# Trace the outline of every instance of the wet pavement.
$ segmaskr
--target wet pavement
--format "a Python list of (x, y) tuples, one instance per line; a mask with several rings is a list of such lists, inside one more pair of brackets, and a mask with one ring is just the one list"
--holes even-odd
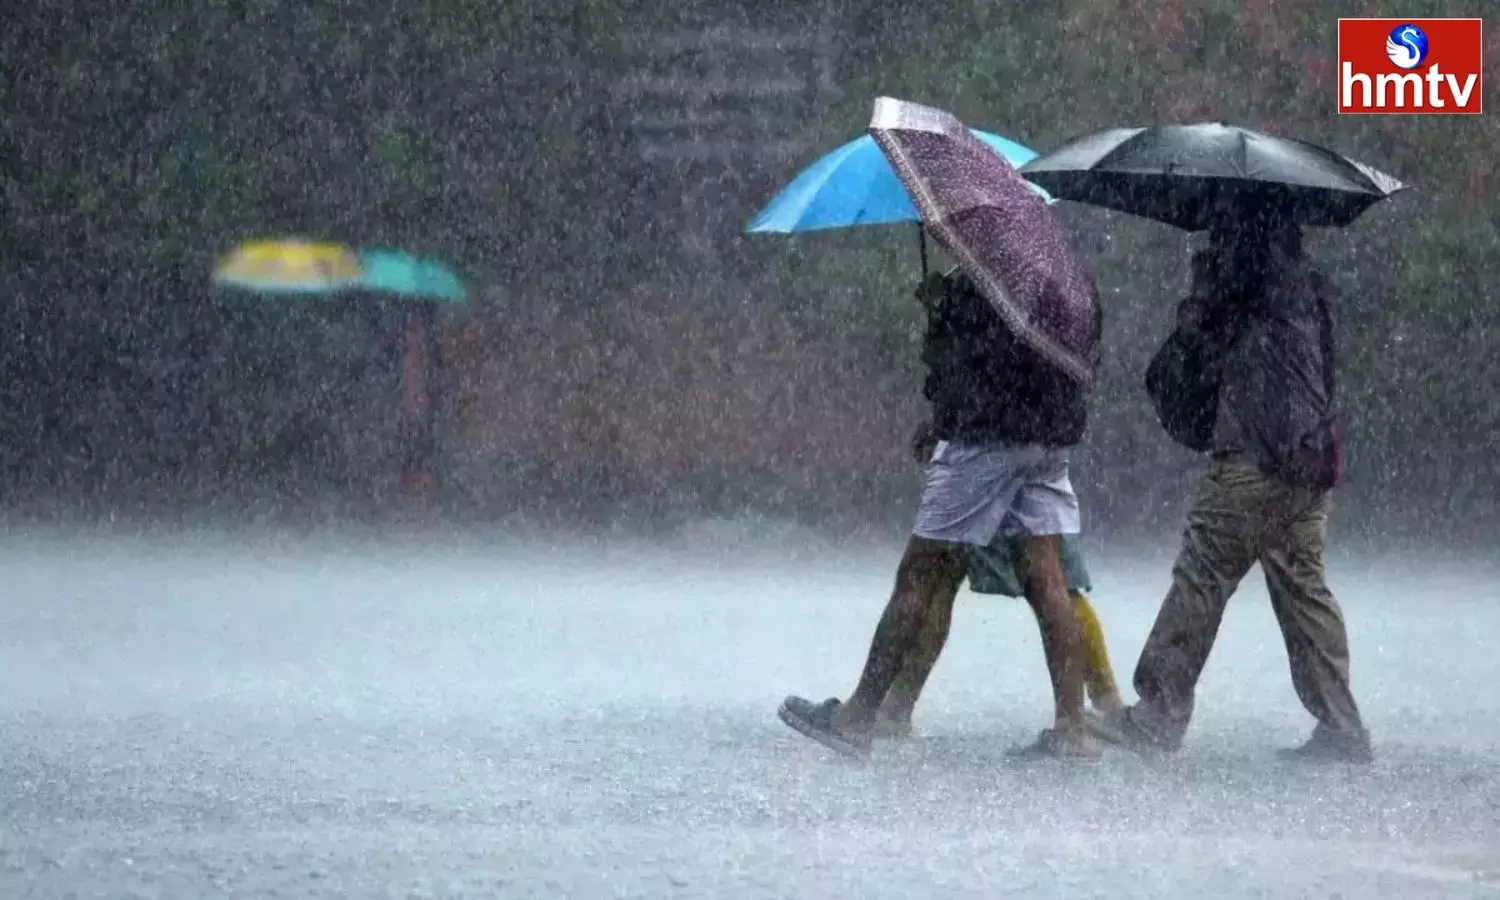
[[(1151, 762), (1112, 751), (1097, 768), (1008, 762), (1004, 749), (1034, 735), (1050, 707), (1035, 626), (1022, 604), (995, 597), (962, 599), (949, 649), (918, 712), (920, 739), (881, 748), (867, 765), (840, 761), (777, 723), (775, 705), (789, 691), (819, 698), (849, 690), (888, 585), (892, 554), (832, 549), (819, 561), (729, 544), (672, 552), (616, 544), (329, 547), (310, 542), (156, 544), (16, 539), (4, 553), (0, 611), (0, 897), (1186, 897), (1500, 897), (1500, 697), (1486, 689), (1500, 674), (1490, 636), (1500, 629), (1500, 603), (1491, 578), (1440, 576), (1394, 557), (1334, 560), (1335, 586), (1350, 617), (1357, 685), (1381, 758), (1371, 770), (1281, 764), (1273, 749), (1301, 741), (1309, 725), (1295, 700), (1264, 589), (1251, 583), (1232, 605), (1200, 693), (1200, 714), (1182, 754)], [(1099, 557), (1095, 597), (1124, 680), (1167, 581), (1163, 560)]]

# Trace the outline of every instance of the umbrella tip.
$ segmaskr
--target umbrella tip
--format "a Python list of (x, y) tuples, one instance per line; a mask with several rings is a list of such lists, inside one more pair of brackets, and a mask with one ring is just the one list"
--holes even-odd
[(955, 132), (961, 129), (959, 121), (953, 114), (945, 110), (887, 96), (876, 97), (869, 127), (872, 131), (901, 129), (948, 133)]

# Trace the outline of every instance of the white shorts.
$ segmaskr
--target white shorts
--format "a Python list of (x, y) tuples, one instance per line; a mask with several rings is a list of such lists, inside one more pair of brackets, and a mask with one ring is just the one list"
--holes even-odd
[(1079, 501), (1070, 483), (1067, 451), (1038, 445), (982, 444), (943, 441), (937, 445), (927, 474), (913, 535), (941, 542), (986, 546), (999, 534), (1072, 535), (1081, 532)]

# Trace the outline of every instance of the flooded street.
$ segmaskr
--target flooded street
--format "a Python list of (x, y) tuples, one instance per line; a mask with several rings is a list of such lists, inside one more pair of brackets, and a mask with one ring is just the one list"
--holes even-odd
[[(622, 543), (335, 546), (312, 541), (9, 542), (0, 614), (0, 888), (5, 897), (821, 897), (1500, 896), (1500, 699), (1485, 689), (1500, 671), (1487, 637), (1500, 627), (1492, 580), (1443, 579), (1382, 559), (1333, 558), (1333, 583), (1350, 619), (1357, 690), (1378, 745), (1372, 770), (1291, 768), (1273, 750), (1299, 742), (1311, 724), (1295, 701), (1264, 588), (1250, 583), (1231, 605), (1184, 752), (1150, 762), (1113, 751), (1095, 768), (1007, 762), (1003, 752), (1044, 725), (1050, 706), (1035, 624), (1019, 602), (963, 595), (949, 648), (918, 711), (919, 740), (881, 747), (865, 766), (838, 761), (776, 722), (775, 705), (789, 691), (822, 697), (849, 691), (887, 587), (894, 549), (830, 549), (825, 560), (728, 542), (671, 550)], [(1096, 599), (1121, 676), (1127, 677), (1166, 583), (1166, 560), (1104, 553), (1095, 565)]]

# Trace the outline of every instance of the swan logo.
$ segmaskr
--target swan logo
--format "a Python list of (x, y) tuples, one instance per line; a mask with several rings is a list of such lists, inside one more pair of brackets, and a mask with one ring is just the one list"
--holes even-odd
[(1414, 24), (1405, 23), (1392, 30), (1386, 42), (1386, 55), (1397, 68), (1404, 70), (1412, 70), (1418, 68), (1427, 59), (1429, 46), (1426, 34)]
[(1338, 19), (1338, 109), (1340, 113), (1388, 114), (1480, 114), (1483, 110), (1483, 26), (1481, 19)]

